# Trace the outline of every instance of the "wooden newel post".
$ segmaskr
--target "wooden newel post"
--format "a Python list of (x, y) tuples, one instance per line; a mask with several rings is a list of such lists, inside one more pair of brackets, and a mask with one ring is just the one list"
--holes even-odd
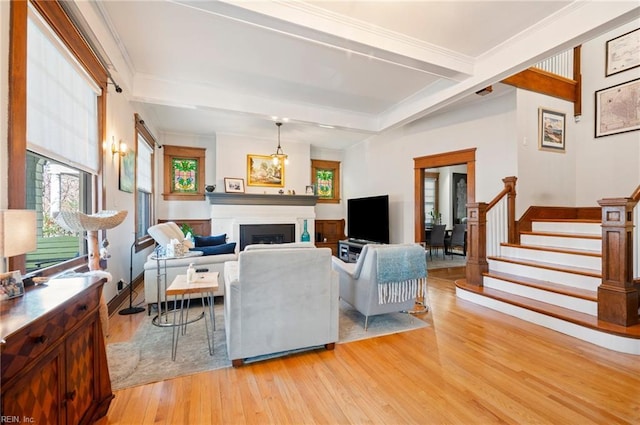
[(516, 210), (516, 185), (517, 177), (511, 176), (503, 179), (504, 186), (509, 189), (507, 196), (508, 232), (507, 239), (508, 237), (508, 242), (514, 244), (518, 242), (518, 238), (516, 230), (515, 220)]
[(630, 326), (638, 323), (638, 311), (639, 303), (638, 292), (633, 283), (633, 209), (637, 202), (630, 198), (610, 198), (597, 201), (602, 209), (602, 283), (598, 288), (598, 319), (624, 326)]
[(467, 244), (468, 248), (467, 253), (466, 278), (468, 284), (479, 286), (483, 286), (483, 273), (488, 271), (488, 264), (486, 258), (486, 215), (488, 204), (484, 203), (467, 203)]

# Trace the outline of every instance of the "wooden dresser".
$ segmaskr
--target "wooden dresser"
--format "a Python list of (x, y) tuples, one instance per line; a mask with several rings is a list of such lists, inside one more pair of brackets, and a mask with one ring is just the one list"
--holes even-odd
[(344, 219), (338, 219), (336, 220), (315, 220), (315, 245), (318, 247), (328, 247), (332, 249), (333, 256), (338, 256), (338, 242), (346, 238), (344, 233), (345, 221)]
[(102, 289), (105, 280), (94, 277), (75, 277), (51, 280), (47, 284), (28, 288), (22, 297), (0, 302), (0, 357), (2, 417), (23, 423), (46, 424), (91, 424), (106, 414), (113, 396), (108, 370), (105, 343), (99, 316), (99, 306)]

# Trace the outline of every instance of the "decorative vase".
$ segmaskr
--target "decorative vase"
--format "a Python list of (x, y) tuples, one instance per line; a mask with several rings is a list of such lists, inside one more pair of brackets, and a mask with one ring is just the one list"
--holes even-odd
[(301, 237), (301, 241), (304, 242), (309, 242), (310, 240), (310, 235), (307, 229), (307, 220), (305, 219), (303, 223), (303, 231)]

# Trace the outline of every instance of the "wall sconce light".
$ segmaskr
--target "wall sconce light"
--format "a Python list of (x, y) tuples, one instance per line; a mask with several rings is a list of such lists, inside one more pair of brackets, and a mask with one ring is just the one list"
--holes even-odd
[(112, 138), (112, 142), (111, 147), (112, 156), (116, 154), (118, 154), (121, 156), (125, 156), (127, 155), (128, 147), (122, 140), (118, 143), (115, 142), (115, 138)]

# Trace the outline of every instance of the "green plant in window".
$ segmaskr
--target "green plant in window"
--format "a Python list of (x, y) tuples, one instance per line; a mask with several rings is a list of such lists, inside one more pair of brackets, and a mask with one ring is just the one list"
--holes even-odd
[(319, 197), (324, 198), (331, 198), (333, 195), (333, 182), (334, 174), (333, 170), (317, 170), (316, 176), (317, 184), (317, 193)]

